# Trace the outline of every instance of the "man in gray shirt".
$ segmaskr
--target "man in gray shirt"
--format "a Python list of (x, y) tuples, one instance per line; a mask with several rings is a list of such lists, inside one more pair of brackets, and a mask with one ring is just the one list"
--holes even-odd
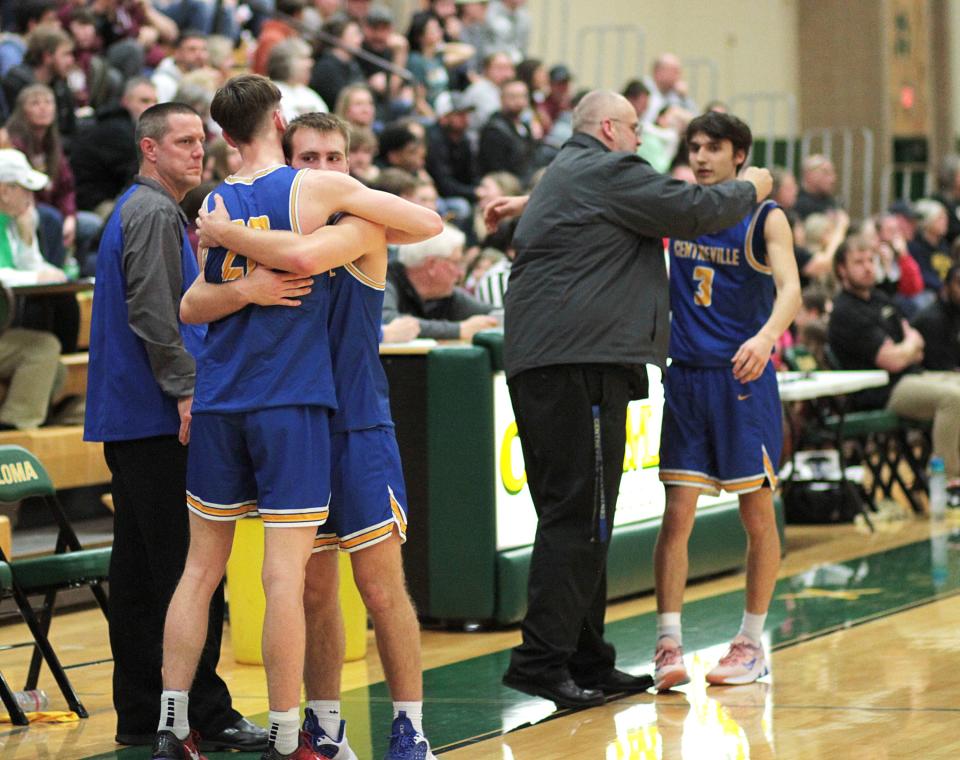
[(767, 170), (747, 169), (743, 180), (707, 187), (686, 183), (658, 173), (636, 155), (639, 127), (636, 112), (626, 99), (612, 92), (593, 91), (582, 99), (573, 115), (574, 135), (564, 146), (528, 200), (505, 201), (502, 209), (515, 211), (526, 205), (514, 238), (516, 255), (505, 300), (505, 366), (531, 493), (539, 518), (528, 583), (528, 610), (522, 625), (523, 643), (513, 651), (504, 684), (570, 708), (601, 704), (605, 694), (645, 690), (653, 684), (649, 676), (632, 676), (615, 669), (615, 650), (603, 637), (606, 596), (606, 560), (623, 463), (627, 402), (647, 395), (646, 363), (665, 366), (669, 320), (668, 287), (662, 237), (691, 238), (735, 224), (770, 192), (772, 181)]

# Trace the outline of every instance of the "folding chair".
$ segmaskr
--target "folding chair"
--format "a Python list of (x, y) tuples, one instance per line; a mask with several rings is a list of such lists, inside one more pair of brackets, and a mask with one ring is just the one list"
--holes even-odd
[[(0, 446), (0, 502), (10, 503), (25, 500), (43, 503), (54, 518), (58, 527), (55, 551), (50, 555), (17, 560), (6, 557), (0, 547), (0, 595), (13, 598), (34, 639), (34, 650), (25, 686), (26, 690), (36, 688), (42, 660), (46, 662), (70, 708), (84, 719), (88, 714), (76, 694), (48, 638), (58, 590), (88, 585), (106, 617), (108, 606), (107, 594), (101, 584), (108, 576), (111, 551), (109, 547), (94, 549), (83, 549), (56, 495), (55, 489), (44, 467), (34, 455), (20, 446)], [(14, 724), (27, 725), (26, 717), (18, 705), (5, 679), (0, 675), (0, 696)], [(43, 604), (35, 611), (28, 596), (43, 595)]]

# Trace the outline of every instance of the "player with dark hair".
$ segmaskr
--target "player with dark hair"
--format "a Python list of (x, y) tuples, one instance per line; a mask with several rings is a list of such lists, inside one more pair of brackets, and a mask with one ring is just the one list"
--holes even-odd
[[(800, 288), (789, 225), (783, 211), (768, 199), (733, 227), (691, 240), (669, 240), (672, 321), (669, 352), (672, 362), (665, 376), (665, 404), (661, 443), (660, 478), (666, 487), (666, 508), (655, 552), (658, 635), (655, 658), (655, 689), (666, 690), (690, 680), (682, 658), (681, 610), (688, 569), (687, 547), (700, 491), (717, 492), (722, 489), (739, 496), (741, 518), (748, 537), (745, 612), (740, 630), (721, 662), (706, 675), (711, 684), (750, 683), (768, 672), (760, 638), (779, 569), (780, 546), (772, 498), (782, 441), (780, 404), (775, 371), (770, 359), (775, 342), (790, 325), (800, 306)], [(691, 120), (686, 135), (690, 163), (699, 184), (709, 186), (735, 179), (747, 156), (752, 140), (748, 125), (731, 115), (711, 111)]]

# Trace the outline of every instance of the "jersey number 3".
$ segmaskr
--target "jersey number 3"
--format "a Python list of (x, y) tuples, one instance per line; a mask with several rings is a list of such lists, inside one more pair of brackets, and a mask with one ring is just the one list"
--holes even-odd
[(693, 279), (697, 281), (698, 287), (694, 297), (694, 301), (697, 306), (710, 307), (712, 303), (712, 290), (714, 275), (714, 271), (711, 267), (703, 266), (696, 266), (693, 271)]

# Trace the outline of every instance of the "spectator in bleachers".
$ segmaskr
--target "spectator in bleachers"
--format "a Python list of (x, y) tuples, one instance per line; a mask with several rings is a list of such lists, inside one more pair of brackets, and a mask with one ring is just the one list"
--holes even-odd
[(335, 106), (334, 112), (353, 127), (368, 128), (376, 132), (384, 125), (377, 123), (375, 101), (373, 93), (367, 84), (360, 82), (343, 87), (339, 94)]
[[(335, 104), (341, 90), (351, 84), (364, 81), (365, 77), (362, 69), (353, 54), (338, 45), (329, 45), (316, 60), (311, 76), (310, 85), (328, 105)], [(358, 23), (344, 16), (335, 16), (324, 24), (323, 31), (335, 38), (340, 43), (352, 49), (360, 48), (362, 44), (362, 33)]]
[(61, 347), (56, 337), (50, 333), (20, 328), (9, 328), (0, 335), (0, 378), (7, 387), (6, 393), (0, 406), (0, 430), (30, 430), (39, 427), (47, 418), (51, 401), (62, 386), (65, 372), (60, 363)]
[(207, 40), (208, 62), (206, 67), (215, 72), (221, 85), (234, 75), (235, 63), (235, 44), (232, 39), (221, 35), (208, 35)]
[(653, 168), (662, 173), (667, 172), (678, 153), (682, 138), (692, 114), (679, 106), (666, 104), (653, 122), (643, 125), (642, 141), (637, 152), (639, 156), (646, 160)]
[(830, 215), (821, 213), (811, 214), (803, 221), (805, 249), (809, 257), (804, 261), (797, 261), (802, 275), (810, 281), (828, 282), (833, 274), (835, 253), (842, 244), (846, 237), (850, 222), (849, 217), (845, 212), (840, 210)]
[(238, 171), (243, 162), (236, 147), (230, 145), (226, 140), (221, 137), (211, 142), (207, 147), (205, 154), (205, 164), (203, 182), (221, 182)]
[(532, 113), (532, 118), (528, 121), (534, 129), (535, 136), (540, 139), (550, 131), (553, 121), (544, 106), (544, 102), (549, 89), (549, 75), (546, 67), (540, 59), (530, 58), (522, 61), (516, 66), (517, 79), (527, 84)]
[(471, 46), (475, 51), (474, 55), (467, 63), (468, 71), (472, 73), (476, 72), (480, 64), (486, 42), (486, 16), (488, 4), (488, 0), (457, 0), (456, 4), (460, 27), (459, 40)]
[(437, 105), (437, 122), (427, 129), (427, 147), (426, 168), (436, 185), (438, 193), (444, 198), (458, 197), (473, 203), (476, 199), (476, 162), (472, 146), (466, 134), (472, 107), (466, 103), (461, 93), (454, 92), (443, 95)]
[(397, 123), (386, 127), (379, 137), (380, 147), (380, 167), (385, 168), (394, 168), (404, 170), (416, 178), (424, 169), (426, 157), (426, 148), (424, 140), (405, 124)]
[(31, 84), (43, 84), (48, 86), (54, 94), (56, 109), (56, 121), (61, 137), (66, 143), (76, 130), (75, 101), (66, 79), (74, 64), (73, 50), (74, 44), (68, 35), (58, 27), (50, 25), (40, 25), (27, 38), (27, 48), (23, 63), (10, 69), (3, 80), (3, 87), (8, 105), (13, 108), (22, 89)]
[(277, 86), (282, 96), (280, 105), (285, 118), (290, 122), (299, 115), (315, 112), (325, 113), (329, 110), (327, 105), (317, 92), (310, 88), (309, 84), (313, 62), (310, 46), (300, 37), (292, 37), (274, 44), (269, 57), (267, 67), (267, 75)]
[[(236, 40), (239, 32), (236, 16), (238, 3), (214, 0), (152, 0), (158, 10), (175, 21), (180, 29), (196, 29), (208, 34), (222, 34)], [(216, 9), (219, 9), (219, 15), (215, 17)]]
[(508, 171), (499, 171), (484, 175), (477, 187), (476, 194), (477, 202), (475, 206), (473, 228), (475, 239), (482, 240), (486, 237), (487, 231), (484, 219), (484, 213), (487, 207), (496, 199), (507, 196), (517, 196), (521, 194), (523, 187), (519, 179), (513, 174)]
[(918, 313), (911, 322), (924, 339), (923, 367), (928, 370), (951, 372), (960, 370), (960, 265), (954, 264), (949, 270), (937, 300)]
[(419, 184), (418, 178), (406, 171), (395, 168), (385, 168), (380, 172), (374, 185), (375, 189), (395, 195), (411, 201)]
[(829, 344), (842, 369), (885, 369), (891, 374), (888, 387), (855, 393), (854, 399), (860, 408), (885, 408), (908, 419), (933, 421), (932, 454), (944, 458), (952, 502), (957, 500), (960, 483), (960, 373), (924, 371), (922, 365), (926, 348), (924, 337), (907, 322), (893, 301), (875, 287), (875, 259), (873, 251), (854, 236), (837, 251), (836, 272), (844, 290), (835, 299), (829, 326)]
[(202, 32), (190, 29), (185, 29), (178, 38), (173, 53), (160, 62), (153, 74), (152, 81), (156, 88), (159, 103), (172, 101), (185, 74), (201, 68), (207, 65), (208, 57), (206, 34)]
[(515, 252), (513, 245), (513, 237), (519, 219), (512, 219), (499, 225), (498, 229), (483, 242), (484, 248), (481, 257), (486, 251), (493, 250), (502, 253), (502, 257), (496, 261), (478, 278), (473, 291), (477, 299), (492, 306), (497, 309), (502, 309), (504, 305), (504, 300)]
[(137, 169), (136, 147), (134, 138), (136, 123), (141, 113), (156, 103), (156, 89), (150, 81), (142, 76), (127, 81), (119, 104), (98, 111), (94, 122), (81, 130), (69, 160), (75, 176), (77, 204), (80, 209), (97, 212), (104, 219), (108, 216), (115, 200), (133, 177)]
[(49, 179), (46, 175), (33, 169), (22, 151), (4, 147), (0, 152), (0, 228), (0, 282), (10, 286), (48, 282), (62, 282), (67, 278), (62, 270), (46, 261), (40, 251), (38, 220), (33, 193), (43, 188)]
[(74, 55), (76, 64), (67, 77), (67, 81), (74, 95), (76, 105), (88, 113), (105, 105), (114, 104), (119, 99), (123, 84), (123, 78), (120, 72), (111, 67), (101, 56), (101, 43), (96, 31), (94, 15), (87, 8), (79, 8), (72, 13), (69, 23), (69, 31), (75, 43)]
[(640, 80), (631, 80), (624, 88), (622, 94), (634, 108), (638, 118), (642, 123), (645, 119), (645, 115), (649, 109), (650, 91), (644, 82)]
[(960, 155), (952, 154), (943, 158), (937, 172), (937, 180), (938, 192), (933, 198), (942, 203), (947, 210), (948, 224), (946, 239), (948, 245), (953, 245), (954, 241), (960, 236)]
[[(63, 271), (46, 260), (41, 252), (39, 221), (32, 193), (47, 184), (49, 177), (33, 169), (22, 152), (14, 149), (0, 149), (0, 268), (0, 281), (9, 286), (66, 281), (66, 276)], [(73, 294), (64, 294), (26, 300), (15, 322), (16, 326), (52, 333), (57, 337), (64, 352), (69, 353), (76, 351), (80, 321), (78, 304)]]
[(649, 101), (643, 117), (645, 125), (654, 123), (665, 106), (676, 106), (693, 115), (699, 110), (687, 91), (687, 83), (683, 80), (681, 62), (675, 54), (664, 53), (654, 61), (651, 75), (645, 78), (644, 82), (649, 92)]
[(150, 67), (156, 66), (164, 56), (164, 45), (175, 43), (180, 31), (176, 22), (156, 9), (152, 0), (93, 0), (89, 6), (97, 20), (97, 32), (108, 55), (109, 61), (127, 76), (139, 75), (144, 64)]
[(304, 11), (303, 20), (304, 27), (308, 32), (312, 32), (321, 29), (324, 24), (336, 15), (342, 12), (342, 0), (312, 0), (308, 4)]
[(798, 216), (803, 219), (814, 213), (828, 213), (839, 207), (839, 203), (834, 196), (837, 178), (836, 171), (830, 159), (821, 154), (814, 154), (807, 157), (802, 163), (802, 180), (795, 207)]
[[(410, 49), (407, 66), (423, 90), (427, 105), (433, 109), (440, 94), (450, 89), (450, 79), (448, 68), (453, 68), (462, 64), (474, 55), (473, 49), (461, 43), (444, 44), (443, 30), (437, 17), (428, 11), (414, 14), (408, 34)], [(431, 110), (423, 114), (427, 116), (433, 114)]]
[[(74, 175), (63, 149), (55, 118), (55, 98), (50, 88), (42, 84), (33, 84), (24, 88), (18, 96), (14, 110), (3, 129), (11, 146), (23, 152), (28, 158), (33, 168), (49, 177), (49, 184), (35, 194), (36, 202), (53, 208), (59, 212), (63, 247), (70, 248), (76, 246), (80, 261), (86, 255), (101, 225), (101, 221), (95, 214), (84, 212), (82, 222), (78, 222), (78, 215)], [(61, 260), (53, 263), (63, 264)]]
[(507, 53), (500, 51), (489, 53), (483, 60), (482, 73), (466, 90), (464, 94), (465, 102), (474, 108), (470, 122), (469, 134), (472, 141), (478, 144), (480, 132), (492, 115), (500, 109), (501, 101), (501, 88), (505, 83), (515, 78), (515, 66)]
[(525, 8), (526, 0), (491, 0), (487, 10), (485, 22), (486, 28), (486, 43), (484, 49), (484, 55), (492, 51), (504, 51), (509, 55), (512, 62), (516, 64), (526, 58), (532, 26), (529, 11)]
[(953, 263), (945, 240), (948, 224), (946, 208), (940, 202), (930, 199), (923, 199), (914, 203), (914, 209), (919, 218), (917, 231), (913, 239), (908, 241), (908, 248), (911, 255), (920, 267), (925, 290), (938, 293), (943, 283), (943, 278)]
[[(409, 45), (407, 38), (395, 31), (393, 13), (383, 5), (374, 5), (370, 9), (363, 24), (363, 49), (369, 53), (385, 60), (396, 66), (406, 68), (408, 59)], [(367, 84), (376, 97), (377, 108), (380, 120), (388, 120), (409, 110), (409, 105), (413, 100), (413, 89), (399, 77), (388, 73), (378, 64), (360, 59), (358, 62), (366, 77)]]
[(794, 209), (798, 197), (799, 187), (795, 178), (791, 172), (781, 167), (774, 167), (771, 171), (773, 178), (774, 184), (771, 197), (789, 216)]
[(12, 30), (0, 34), (0, 77), (4, 77), (10, 69), (22, 63), (27, 47), (26, 38), (38, 25), (45, 24), (57, 25), (56, 3), (52, 0), (21, 0), (14, 4), (14, 25)]
[(573, 107), (572, 102), (572, 83), (573, 77), (568, 67), (560, 63), (550, 68), (548, 76), (548, 92), (541, 106), (553, 125), (565, 115), (572, 114)]
[(498, 171), (509, 171), (516, 174), (522, 180), (527, 180), (535, 169), (534, 158), (538, 142), (529, 124), (524, 121), (524, 115), (530, 107), (528, 88), (522, 81), (514, 80), (504, 84), (501, 89), (501, 108), (489, 120), (481, 132), (478, 153), (478, 170), (482, 174)]
[(921, 308), (929, 303), (929, 294), (924, 291), (922, 275), (919, 266), (910, 254), (907, 244), (896, 216), (886, 212), (878, 217), (876, 223), (881, 255), (893, 260), (898, 270), (897, 289), (894, 299), (906, 317), (911, 317)]
[(420, 322), (420, 337), (426, 338), (470, 340), (478, 331), (495, 327), (498, 321), (488, 315), (492, 307), (475, 299), (457, 286), (463, 274), (463, 250), (465, 235), (448, 224), (441, 233), (432, 239), (411, 245), (399, 246), (398, 260), (388, 266), (382, 321), (388, 324), (401, 315), (415, 316)]
[(379, 144), (376, 136), (371, 129), (364, 127), (351, 126), (350, 130), (349, 151), (349, 166), (351, 176), (371, 187), (377, 180), (379, 173), (379, 169), (373, 161), (379, 150)]
[(371, 8), (372, 0), (345, 0), (344, 4), (346, 16), (360, 25), (364, 22)]
[(268, 19), (261, 26), (252, 62), (252, 69), (254, 73), (267, 76), (276, 79), (268, 73), (268, 62), (274, 46), (287, 39), (299, 37), (299, 32), (289, 19), (299, 22), (302, 18), (306, 4), (306, 0), (276, 0), (276, 10), (279, 15)]

